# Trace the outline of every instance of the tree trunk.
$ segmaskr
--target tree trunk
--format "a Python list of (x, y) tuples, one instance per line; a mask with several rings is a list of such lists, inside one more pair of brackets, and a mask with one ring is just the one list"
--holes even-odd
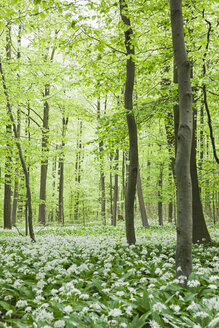
[(193, 112), (193, 137), (192, 141), (191, 160), (191, 164), (190, 162), (191, 167), (192, 189), (192, 206), (193, 228), (193, 243), (207, 243), (211, 241), (208, 231), (204, 217), (202, 206), (198, 181), (197, 167), (196, 160), (196, 153), (197, 141), (196, 134), (197, 118), (196, 120), (197, 115), (197, 111), (194, 107)]
[(118, 193), (118, 165), (119, 155), (119, 151), (117, 148), (116, 153), (115, 160), (116, 162), (114, 170), (115, 170), (114, 191), (113, 203), (112, 216), (112, 225), (115, 226), (116, 226), (117, 210)]
[[(47, 178), (48, 160), (48, 150), (49, 152), (48, 145), (49, 121), (49, 105), (47, 99), (44, 103), (43, 123), (42, 136), (42, 158), (41, 163), (40, 184), (40, 197), (39, 214), (38, 219), (39, 223), (44, 224), (45, 226), (46, 220), (46, 189)], [(50, 87), (47, 83), (47, 85), (45, 85), (45, 92), (43, 96), (48, 97), (50, 93)]]
[[(17, 209), (18, 200), (18, 196), (19, 176), (19, 172), (18, 163), (17, 163), (16, 174), (14, 188), (13, 202), (12, 211), (12, 225), (16, 225)], [(21, 53), (21, 28), (22, 30), (21, 22), (19, 23), (18, 34), (18, 46), (17, 55), (18, 63), (20, 64), (19, 59), (20, 61)], [(19, 105), (18, 103), (17, 116), (17, 130), (18, 138), (20, 138), (21, 120), (21, 114)], [(20, 85), (20, 76), (18, 72), (17, 76), (18, 80), (18, 84)], [(16, 162), (17, 162), (17, 158), (16, 157)]]
[(142, 186), (140, 173), (140, 169), (138, 167), (137, 184), (137, 191), (139, 202), (140, 211), (141, 215), (142, 225), (144, 227), (148, 227), (149, 225), (146, 212), (146, 208), (145, 207), (143, 194), (142, 190)]
[[(106, 199), (105, 192), (105, 182), (104, 163), (104, 155), (103, 140), (100, 140), (99, 143), (100, 162), (100, 183), (101, 199), (100, 204), (101, 202), (101, 216), (103, 224), (106, 225), (106, 202), (105, 197)], [(100, 98), (98, 98), (97, 105), (97, 118), (99, 121), (100, 117)], [(106, 110), (106, 100), (105, 102), (105, 112)]]
[[(12, 225), (11, 224), (11, 190), (12, 180), (11, 182), (12, 167), (11, 163), (12, 163), (11, 157), (12, 149), (12, 144), (10, 143), (11, 133), (11, 123), (8, 123), (6, 126), (7, 144), (6, 142), (7, 150), (5, 164), (5, 173), (4, 194), (4, 229), (11, 229)], [(11, 30), (11, 26), (9, 21), (6, 26), (6, 59), (8, 62), (11, 58), (11, 35), (10, 37)], [(7, 114), (10, 118), (10, 113), (7, 105)]]
[(129, 149), (130, 157), (129, 172), (128, 181), (125, 204), (126, 233), (127, 241), (129, 245), (134, 244), (136, 241), (134, 225), (134, 205), (136, 189), (137, 178), (138, 164), (138, 149), (137, 132), (137, 128), (133, 111), (133, 91), (134, 87), (135, 65), (134, 58), (135, 54), (134, 45), (132, 42), (133, 31), (131, 27), (131, 23), (128, 17), (128, 6), (126, 2), (122, 0), (120, 0), (120, 12), (121, 18), (125, 26), (125, 32), (124, 30), (126, 52), (127, 56), (126, 69), (126, 81), (124, 99), (126, 114), (127, 121), (129, 134)]
[(113, 188), (112, 173), (112, 160), (113, 158), (111, 154), (110, 155), (110, 189), (109, 187), (110, 191), (110, 215), (111, 223), (113, 226)]
[(18, 178), (17, 176), (14, 184), (13, 204), (12, 209), (12, 226), (15, 226), (16, 224), (17, 212), (18, 196)]
[(59, 164), (59, 200), (58, 217), (58, 221), (63, 223), (64, 226), (64, 211), (63, 196), (64, 178), (64, 155), (65, 137), (67, 128), (68, 120), (68, 116), (66, 119), (64, 115), (63, 114), (62, 123), (62, 141), (60, 153)]
[[(53, 159), (52, 168), (52, 206), (50, 210), (49, 219), (52, 221), (54, 221), (55, 217), (56, 202), (55, 200), (56, 194), (56, 179), (57, 163), (57, 156), (55, 155)], [(56, 144), (56, 149), (57, 151), (58, 147)]]
[(158, 183), (158, 211), (159, 225), (162, 226), (163, 226), (163, 211), (162, 194), (163, 177), (163, 166), (161, 163), (160, 168), (160, 173)]
[(190, 170), (190, 163), (192, 139), (192, 131), (193, 127), (192, 118), (192, 91), (190, 81), (190, 64), (185, 47), (183, 21), (182, 8), (182, 0), (170, 0), (172, 36), (174, 56), (177, 67), (178, 73), (179, 108), (180, 118), (177, 145), (176, 170), (177, 188), (177, 200), (178, 204), (177, 211), (177, 238), (176, 261), (176, 273), (177, 277), (182, 275), (188, 277), (192, 271), (192, 186)]
[(79, 216), (79, 204), (80, 192), (79, 188), (80, 188), (81, 177), (81, 173), (82, 155), (82, 130), (83, 126), (82, 124), (82, 120), (78, 120), (79, 126), (79, 130), (77, 138), (77, 149), (76, 153), (75, 172), (75, 180), (77, 188), (75, 200), (74, 211), (74, 219), (77, 220), (78, 220)]
[(126, 154), (123, 150), (122, 165), (122, 178), (121, 195), (121, 214), (124, 218), (125, 217), (124, 208), (125, 196), (126, 192), (124, 191), (126, 190), (125, 185), (125, 175), (126, 159)]
[(18, 151), (21, 163), (25, 177), (26, 187), (27, 202), (28, 208), (28, 218), (29, 230), (30, 236), (33, 241), (35, 241), (35, 239), (32, 222), (32, 210), (31, 193), (30, 188), (28, 171), (24, 159), (19, 139), (18, 138), (17, 129), (14, 118), (12, 113), (12, 109), (10, 104), (9, 97), (7, 90), (5, 79), (2, 67), (1, 58), (0, 59), (0, 71), (2, 79), (4, 93), (6, 98), (7, 103), (7, 107), (10, 119), (12, 123), (14, 135), (15, 136), (16, 144)]

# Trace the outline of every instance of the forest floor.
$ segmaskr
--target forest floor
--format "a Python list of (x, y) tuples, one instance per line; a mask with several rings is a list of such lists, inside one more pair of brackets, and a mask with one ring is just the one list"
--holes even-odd
[(179, 286), (179, 282), (175, 277), (175, 233), (174, 228), (170, 227), (161, 228), (155, 227), (144, 229), (140, 227), (136, 228), (137, 240), (136, 246), (128, 247), (125, 240), (124, 226), (114, 227), (108, 226), (104, 227), (91, 225), (86, 227), (80, 226), (56, 228), (45, 228), (36, 235), (37, 243), (32, 243), (29, 237), (18, 236), (18, 232), (0, 230), (0, 327), (19, 327), (70, 328), (74, 327), (83, 328), (93, 327), (98, 328), (113, 327), (142, 328), (140, 327), (164, 328), (174, 327), (215, 328), (219, 326), (219, 298), (218, 294), (219, 280), (219, 257), (218, 253), (219, 237), (219, 228), (210, 228), (213, 244), (205, 246), (196, 244), (193, 248), (193, 265), (194, 271), (190, 277), (186, 288)]

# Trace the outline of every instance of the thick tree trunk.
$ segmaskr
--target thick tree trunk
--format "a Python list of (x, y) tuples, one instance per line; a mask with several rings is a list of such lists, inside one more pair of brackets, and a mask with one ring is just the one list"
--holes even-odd
[(141, 215), (142, 225), (144, 227), (148, 227), (149, 225), (146, 212), (146, 208), (145, 207), (143, 194), (142, 190), (142, 186), (140, 173), (140, 169), (138, 169), (137, 182), (137, 189), (139, 204), (140, 211)]
[[(7, 144), (6, 142), (7, 149), (7, 153), (5, 161), (5, 173), (4, 194), (4, 229), (11, 229), (12, 225), (11, 224), (11, 187), (12, 183), (11, 179), (12, 169), (11, 160), (12, 144), (10, 143), (10, 139), (12, 130), (11, 123), (8, 123), (6, 126)], [(11, 27), (10, 23), (7, 23), (6, 28), (6, 59), (8, 62), (11, 58), (11, 37), (10, 35), (11, 31)], [(7, 105), (7, 114), (10, 118), (10, 113)]]
[(197, 167), (196, 162), (196, 151), (197, 143), (196, 132), (197, 120), (196, 122), (197, 112), (195, 108), (194, 107), (193, 120), (193, 135), (191, 155), (191, 164), (190, 162), (191, 167), (192, 189), (192, 200), (193, 198), (192, 205), (193, 227), (193, 243), (207, 243), (211, 241), (208, 231), (204, 217), (202, 206), (198, 181)]
[(192, 186), (190, 170), (190, 163), (192, 139), (193, 122), (192, 103), (192, 91), (190, 81), (190, 64), (185, 47), (183, 21), (182, 8), (182, 0), (170, 0), (172, 36), (173, 44), (174, 56), (178, 72), (179, 107), (179, 111), (180, 115), (178, 136), (177, 145), (176, 170), (177, 188), (178, 197), (177, 198), (178, 205), (177, 212), (177, 238), (176, 261), (176, 275), (179, 276), (183, 275), (188, 277), (192, 271)]
[(134, 205), (136, 189), (137, 178), (138, 164), (138, 149), (137, 132), (137, 128), (133, 111), (133, 92), (134, 86), (135, 66), (134, 57), (135, 55), (134, 46), (132, 43), (132, 39), (133, 33), (130, 20), (128, 17), (128, 5), (124, 0), (120, 0), (120, 12), (121, 18), (125, 26), (125, 32), (124, 30), (125, 40), (125, 44), (127, 56), (126, 69), (126, 81), (124, 98), (125, 108), (127, 112), (126, 116), (127, 120), (129, 135), (129, 149), (130, 157), (129, 172), (128, 181), (125, 204), (126, 233), (127, 241), (129, 245), (134, 244), (136, 241), (134, 225)]
[(124, 210), (125, 194), (126, 194), (125, 189), (126, 191), (125, 184), (125, 175), (126, 159), (126, 154), (123, 150), (122, 165), (122, 178), (121, 195), (121, 214), (124, 218), (125, 216)]

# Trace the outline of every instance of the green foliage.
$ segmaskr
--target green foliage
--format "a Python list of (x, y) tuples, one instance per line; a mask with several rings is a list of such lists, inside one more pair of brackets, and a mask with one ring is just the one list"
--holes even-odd
[[(86, 227), (76, 226), (61, 228), (46, 228), (37, 233), (37, 243), (33, 244), (28, 238), (17, 236), (12, 232), (0, 232), (0, 295), (1, 327), (6, 323), (15, 327), (24, 327), (28, 325), (62, 327), (71, 327), (75, 325), (81, 327), (126, 327), (130, 328), (152, 326), (156, 323), (163, 327), (192, 327), (196, 324), (203, 328), (207, 326), (217, 327), (218, 296), (216, 289), (219, 285), (219, 280), (217, 274), (217, 248), (214, 244), (206, 246), (196, 245), (193, 250), (194, 258), (194, 272), (190, 277), (186, 288), (179, 285), (179, 281), (174, 278), (175, 274), (175, 232), (173, 228), (162, 228), (154, 227), (146, 229), (138, 227), (137, 232), (139, 244), (135, 246), (127, 247), (124, 238), (125, 232), (123, 226), (117, 227), (90, 225)], [(211, 231), (214, 242), (218, 242), (218, 228)]]

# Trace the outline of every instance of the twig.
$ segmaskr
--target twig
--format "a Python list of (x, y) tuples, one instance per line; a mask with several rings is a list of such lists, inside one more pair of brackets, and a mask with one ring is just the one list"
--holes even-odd
[(19, 234), (20, 235), (24, 237), (24, 236), (19, 230), (16, 225), (17, 224), (13, 224), (14, 228), (15, 227)]

